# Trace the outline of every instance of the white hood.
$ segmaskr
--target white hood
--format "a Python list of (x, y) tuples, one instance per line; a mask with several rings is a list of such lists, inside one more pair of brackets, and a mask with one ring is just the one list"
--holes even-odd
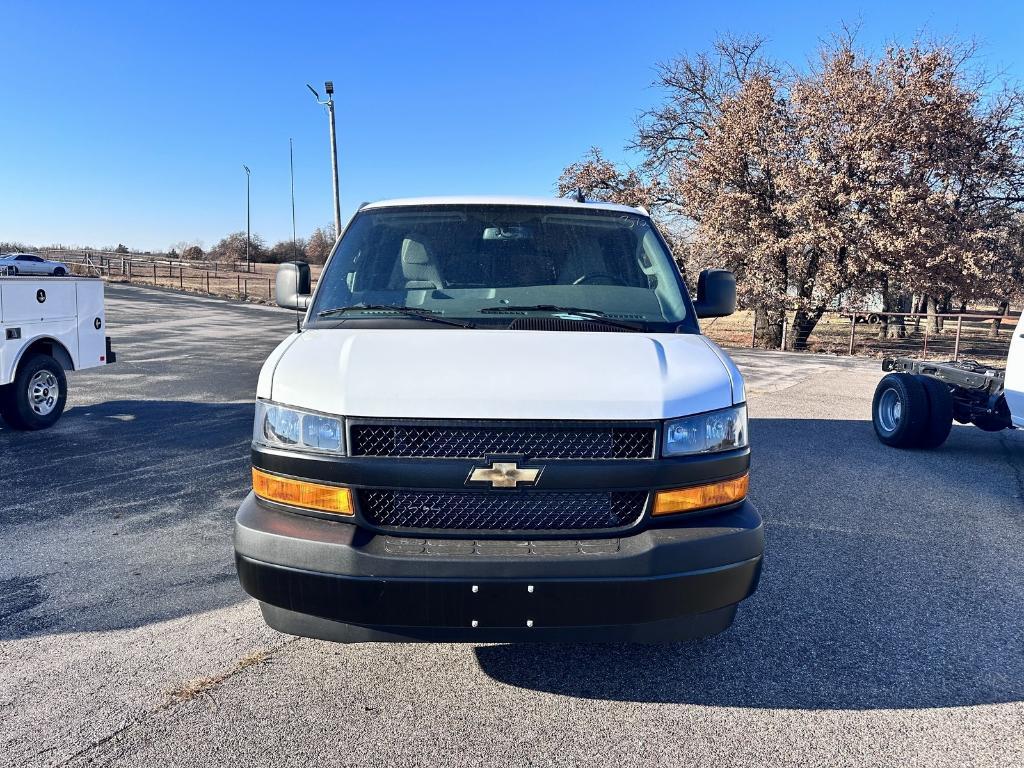
[(641, 420), (669, 418), (722, 408), (744, 401), (743, 380), (727, 355), (704, 337), (691, 334), (664, 334), (432, 329), (415, 330), (315, 329), (291, 336), (268, 359), (260, 376), (258, 396), (298, 407), (347, 416), (451, 419), (510, 419)]

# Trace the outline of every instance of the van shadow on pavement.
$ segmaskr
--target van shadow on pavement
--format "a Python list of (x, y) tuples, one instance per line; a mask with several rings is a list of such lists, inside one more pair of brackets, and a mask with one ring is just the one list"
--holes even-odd
[(475, 649), (481, 669), (492, 678), (511, 685), (572, 696), (620, 701), (687, 703), (737, 707), (850, 709), (948, 707), (1024, 700), (1024, 517), (1021, 496), (1024, 461), (1024, 441), (1015, 433), (994, 435), (959, 426), (942, 449), (930, 453), (887, 449), (875, 441), (870, 422), (754, 419), (750, 429), (755, 442), (752, 494), (766, 520), (766, 559), (759, 593), (740, 606), (735, 625), (721, 635), (695, 642), (661, 646), (595, 645), (495, 645)]

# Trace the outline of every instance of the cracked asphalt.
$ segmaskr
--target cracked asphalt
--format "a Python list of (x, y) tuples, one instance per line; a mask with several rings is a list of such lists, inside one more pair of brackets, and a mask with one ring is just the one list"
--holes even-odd
[(280, 310), (112, 284), (107, 290), (108, 323), (120, 361), (109, 369), (72, 374), (68, 411), (55, 428), (41, 433), (0, 432), (0, 765), (388, 765), (573, 765), (577, 764), (795, 766), (1022, 765), (1024, 757), (1024, 436), (957, 426), (943, 449), (928, 453), (892, 451), (876, 443), (869, 423), (871, 393), (881, 374), (875, 361), (737, 351), (734, 356), (747, 377), (754, 455), (751, 494), (766, 519), (767, 557), (760, 591), (741, 607), (733, 628), (711, 639), (671, 646), (337, 645), (285, 636), (268, 629), (235, 581), (230, 538), (233, 512), (246, 492), (252, 396), (261, 361), (294, 324), (294, 315)]

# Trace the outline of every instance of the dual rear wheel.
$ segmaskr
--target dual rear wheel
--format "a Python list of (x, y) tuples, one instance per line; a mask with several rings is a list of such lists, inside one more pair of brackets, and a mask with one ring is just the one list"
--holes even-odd
[(879, 440), (886, 445), (901, 448), (916, 448), (929, 449), (938, 447), (948, 438), (953, 420), (953, 398), (949, 386), (934, 377), (902, 373), (890, 373), (882, 379), (876, 389), (872, 405), (873, 425)]

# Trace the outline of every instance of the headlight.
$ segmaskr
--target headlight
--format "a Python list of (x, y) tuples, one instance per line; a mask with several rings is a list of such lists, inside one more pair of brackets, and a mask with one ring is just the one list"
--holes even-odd
[(280, 405), (267, 401), (259, 400), (256, 404), (253, 438), (253, 443), (270, 447), (287, 448), (303, 451), (324, 452), (338, 454), (344, 453), (343, 423), (341, 418), (323, 415)]
[(730, 408), (684, 418), (667, 421), (665, 425), (663, 444), (663, 455), (668, 456), (710, 453), (730, 450), (745, 447), (749, 444), (748, 439), (746, 404)]

